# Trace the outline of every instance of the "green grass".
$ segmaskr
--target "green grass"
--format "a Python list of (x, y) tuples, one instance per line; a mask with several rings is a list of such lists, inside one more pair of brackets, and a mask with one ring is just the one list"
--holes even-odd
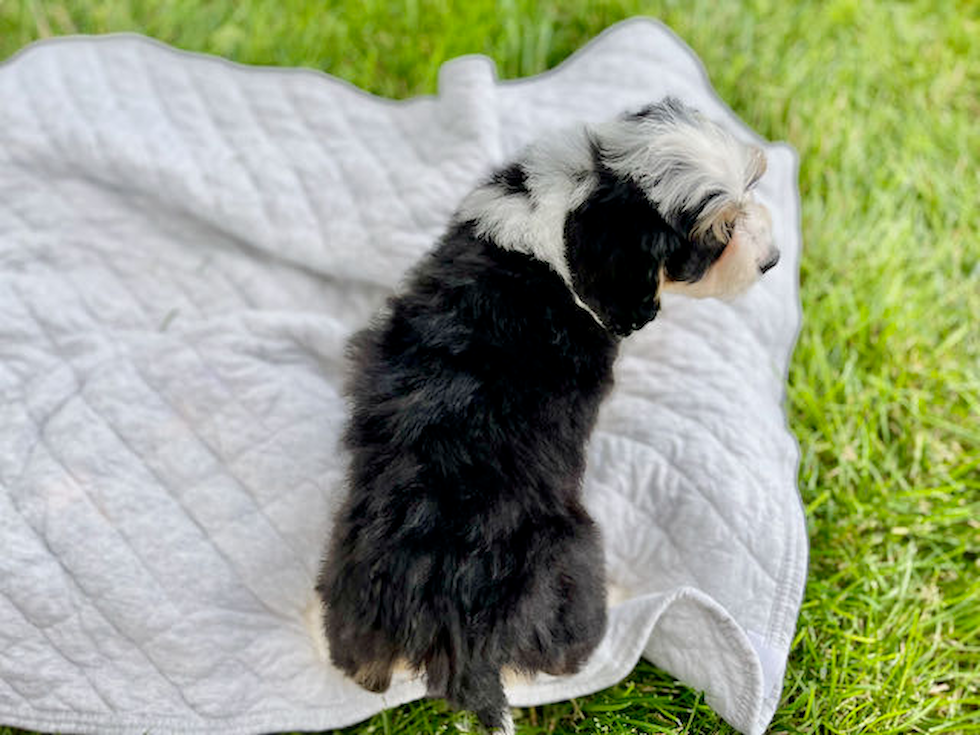
[[(661, 17), (700, 55), (719, 94), (761, 135), (791, 142), (801, 154), (804, 253), (802, 272), (803, 325), (789, 375), (788, 416), (802, 449), (800, 487), (808, 513), (811, 559), (808, 587), (772, 733), (980, 733), (980, 172), (980, 5), (974, 2), (915, 0), (894, 4), (854, 0), (720, 4), (704, 0), (652, 3), (572, 0), (548, 6), (523, 0), (383, 3), (376, 0), (336, 7), (308, 0), (162, 0), (154, 4), (127, 0), (0, 0), (0, 59), (41, 35), (138, 30), (183, 48), (216, 53), (246, 63), (315, 66), (379, 94), (398, 96), (434, 91), (438, 65), (458, 53), (481, 52), (494, 57), (504, 78), (534, 73), (557, 63), (610, 23), (638, 12)], [(700, 698), (645, 662), (625, 682), (592, 697), (518, 712), (520, 733), (731, 733)], [(395, 735), (454, 732), (462, 717), (431, 701), (385, 712), (347, 733)]]

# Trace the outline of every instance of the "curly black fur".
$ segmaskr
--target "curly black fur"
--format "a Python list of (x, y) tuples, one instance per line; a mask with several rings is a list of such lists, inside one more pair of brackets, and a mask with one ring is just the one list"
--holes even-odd
[(458, 225), (417, 269), (406, 292), (390, 301), (389, 315), (353, 340), (352, 416), (344, 439), (352, 455), (349, 501), (339, 514), (319, 588), (327, 607), (327, 631), (333, 663), (377, 690), (387, 689), (392, 662), (399, 658), (426, 672), (430, 692), (477, 713), (486, 727), (499, 727), (506, 703), (500, 681), (501, 667), (560, 674), (576, 671), (600, 639), (606, 622), (603, 560), (598, 531), (578, 500), (585, 445), (603, 395), (610, 387), (617, 342), (573, 301), (565, 284), (545, 265), (524, 254), (505, 251), (474, 235), (472, 224)]

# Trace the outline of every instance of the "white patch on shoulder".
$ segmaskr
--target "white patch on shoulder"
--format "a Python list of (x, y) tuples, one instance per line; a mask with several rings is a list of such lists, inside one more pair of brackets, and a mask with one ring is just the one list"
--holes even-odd
[(638, 116), (614, 120), (595, 127), (602, 144), (605, 161), (613, 171), (636, 182), (665, 217), (692, 210), (711, 197), (698, 216), (692, 236), (704, 235), (722, 212), (748, 203), (748, 190), (766, 169), (765, 156), (759, 148), (741, 142), (723, 128), (691, 109), (674, 103), (660, 106), (654, 116), (646, 117)]
[(514, 194), (491, 182), (478, 187), (464, 199), (456, 215), (456, 221), (475, 221), (478, 234), (491, 239), (502, 248), (525, 253), (550, 266), (571, 289), (571, 277), (565, 252), (564, 229), (567, 213), (580, 205), (594, 188), (596, 179), (585, 127), (580, 127), (556, 133), (530, 146), (518, 161), (526, 173), (527, 193)]

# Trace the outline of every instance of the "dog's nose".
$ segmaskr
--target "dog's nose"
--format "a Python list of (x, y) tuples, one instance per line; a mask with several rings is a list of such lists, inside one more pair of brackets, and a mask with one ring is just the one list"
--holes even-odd
[(759, 266), (760, 272), (764, 274), (778, 263), (780, 256), (780, 252), (774, 248), (765, 260)]

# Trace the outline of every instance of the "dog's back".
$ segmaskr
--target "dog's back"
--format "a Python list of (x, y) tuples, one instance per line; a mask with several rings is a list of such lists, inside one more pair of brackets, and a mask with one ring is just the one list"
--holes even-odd
[(616, 343), (575, 303), (559, 277), (530, 256), (499, 249), (464, 225), (456, 227), (415, 272), (407, 291), (391, 300), (386, 315), (352, 342), (351, 417), (345, 438), (352, 457), (348, 503), (338, 516), (320, 589), (326, 603), (327, 629), (333, 662), (371, 690), (385, 690), (396, 659), (425, 671), (430, 692), (477, 713), (486, 727), (501, 728), (507, 713), (499, 672), (505, 665), (529, 672), (570, 673), (578, 668), (601, 638), (606, 620), (602, 554), (597, 531), (578, 501), (585, 443), (604, 392), (609, 388)]

